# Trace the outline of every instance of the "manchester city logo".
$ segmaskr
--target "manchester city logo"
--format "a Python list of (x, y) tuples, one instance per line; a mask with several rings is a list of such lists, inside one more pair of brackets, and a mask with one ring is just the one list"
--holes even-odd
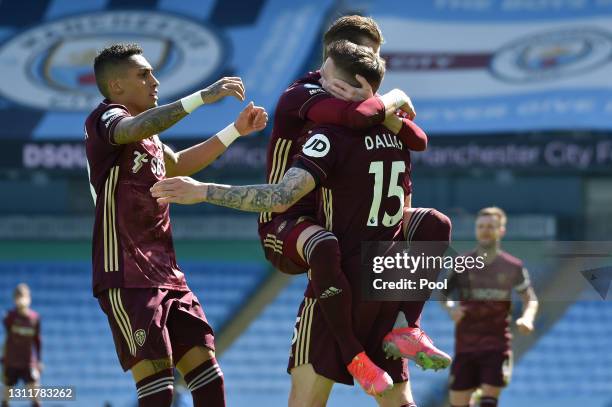
[(612, 33), (589, 27), (552, 31), (521, 38), (501, 48), (492, 58), (489, 69), (495, 77), (506, 82), (516, 83), (558, 79), (590, 71), (610, 62), (612, 55)]
[(97, 104), (101, 98), (96, 87), (93, 71), (93, 60), (98, 50), (114, 42), (137, 42), (143, 47), (145, 55), (155, 70), (155, 74), (161, 82), (160, 95), (164, 98), (174, 98), (206, 83), (208, 78), (218, 73), (225, 58), (223, 44), (219, 35), (200, 23), (181, 16), (162, 12), (126, 10), (84, 14), (68, 17), (34, 27), (11, 38), (0, 47), (0, 69), (3, 73), (3, 79), (0, 83), (0, 94), (13, 101), (33, 108), (72, 111), (88, 110)]

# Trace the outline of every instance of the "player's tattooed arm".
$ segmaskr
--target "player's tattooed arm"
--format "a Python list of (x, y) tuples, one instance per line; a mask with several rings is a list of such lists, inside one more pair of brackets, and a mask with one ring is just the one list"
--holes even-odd
[(187, 177), (171, 178), (157, 182), (151, 190), (153, 196), (161, 203), (173, 203), (190, 204), (201, 202), (207, 202), (217, 205), (250, 212), (283, 212), (308, 193), (315, 189), (316, 183), (311, 174), (305, 170), (293, 167), (288, 170), (280, 183), (242, 186), (235, 186), (201, 183)]
[(160, 133), (174, 125), (188, 114), (184, 109), (180, 101), (177, 101), (172, 103), (149, 109), (142, 113), (136, 116), (122, 118), (114, 129), (113, 140), (116, 144), (127, 144), (139, 141)]
[(241, 101), (245, 99), (245, 89), (240, 77), (224, 77), (198, 92), (172, 103), (149, 109), (135, 116), (121, 119), (114, 129), (113, 137), (116, 144), (126, 144), (139, 141), (160, 133), (177, 123), (200, 105), (214, 103), (227, 96), (232, 96)]

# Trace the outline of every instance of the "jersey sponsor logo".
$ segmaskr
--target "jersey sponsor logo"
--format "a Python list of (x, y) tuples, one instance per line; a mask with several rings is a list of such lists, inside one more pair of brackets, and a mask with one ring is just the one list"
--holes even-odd
[(101, 12), (80, 14), (43, 23), (16, 35), (0, 47), (0, 68), (3, 73), (3, 79), (0, 83), (0, 94), (10, 100), (33, 108), (69, 111), (84, 111), (94, 108), (101, 98), (96, 86), (93, 70), (93, 60), (98, 50), (112, 43), (122, 41), (128, 38), (141, 44), (145, 55), (155, 70), (158, 78), (169, 91), (163, 97), (174, 98), (214, 78), (228, 59), (219, 34), (201, 23), (185, 17), (160, 11), (130, 10), (113, 10)]
[(565, 29), (542, 33), (517, 40), (503, 47), (492, 57), (489, 68), (491, 72), (497, 79), (507, 82), (521, 83), (546, 80), (557, 80), (562, 77), (573, 76), (596, 69), (609, 62), (612, 51), (612, 36), (607, 32), (593, 28), (583, 27), (579, 28)]
[(321, 88), (321, 86), (316, 84), (309, 83), (305, 83), (303, 86), (308, 89)]
[(330, 149), (330, 142), (328, 138), (323, 134), (320, 133), (310, 137), (304, 145), (302, 152), (306, 155), (312, 157), (318, 158), (326, 156)]
[(134, 151), (134, 156), (135, 156), (133, 161), (134, 163), (132, 169), (132, 173), (136, 173), (142, 168), (143, 164), (143, 162), (148, 162), (148, 154), (146, 153), (141, 153), (137, 151)]
[(138, 330), (134, 332), (134, 338), (139, 347), (142, 347), (144, 344), (146, 340), (146, 332), (142, 329), (138, 329)]
[(35, 335), (35, 330), (33, 327), (25, 326), (13, 325), (11, 328), (11, 333), (21, 336), (24, 336), (31, 337)]

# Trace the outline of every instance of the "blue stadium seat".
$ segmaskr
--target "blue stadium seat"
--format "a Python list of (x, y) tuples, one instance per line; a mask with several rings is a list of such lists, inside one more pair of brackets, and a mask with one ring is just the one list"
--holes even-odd
[[(114, 407), (133, 406), (135, 401), (134, 385), (130, 373), (123, 373), (119, 367), (111, 334), (106, 321), (106, 317), (91, 294), (91, 268), (89, 262), (4, 262), (0, 263), (0, 278), (1, 308), (6, 309), (12, 307), (12, 292), (17, 283), (24, 282), (31, 286), (33, 297), (32, 308), (41, 314), (43, 335), (43, 360), (45, 364), (42, 381), (45, 386), (72, 386), (76, 388), (77, 402), (68, 405), (94, 407), (101, 406), (104, 400), (112, 402)], [(182, 264), (190, 286), (202, 303), (210, 323), (216, 329), (222, 326), (228, 318), (252, 292), (267, 272), (266, 266), (259, 262), (203, 262), (191, 261)], [(1, 331), (0, 340), (4, 341), (4, 330)]]

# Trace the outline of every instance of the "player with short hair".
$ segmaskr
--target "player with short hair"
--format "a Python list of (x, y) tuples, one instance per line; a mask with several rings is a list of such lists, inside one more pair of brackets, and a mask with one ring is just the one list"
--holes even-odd
[(538, 306), (538, 302), (527, 271), (521, 260), (509, 254), (501, 249), (501, 239), (505, 236), (507, 217), (505, 212), (497, 207), (489, 207), (479, 210), (476, 219), (476, 238), (478, 242), (476, 249), (466, 255), (473, 256), (483, 256), (485, 267), (481, 269), (473, 268), (452, 275), (448, 287), (459, 294), (460, 303), (450, 300), (445, 303), (456, 326), (455, 337), (455, 355), (451, 368), (450, 391), (450, 402), (453, 407), (465, 407), (469, 405), (472, 394), (477, 388), (481, 389), (480, 407), (495, 407), (502, 390), (509, 383), (512, 369), (511, 334), (510, 330), (511, 314), (511, 297), (513, 289), (520, 295), (523, 303), (523, 315), (515, 322), (520, 332), (527, 335), (533, 332)]
[(137, 44), (112, 44), (95, 57), (94, 68), (97, 86), (105, 99), (88, 116), (85, 123), (85, 141), (90, 182), (96, 209), (93, 239), (93, 291), (108, 319), (121, 365), (124, 370), (131, 370), (137, 389), (139, 406), (170, 406), (172, 401), (174, 365), (183, 376), (191, 392), (195, 406), (225, 406), (222, 372), (214, 356), (214, 337), (199, 301), (186, 284), (185, 276), (177, 265), (172, 238), (168, 205), (160, 204), (150, 197), (149, 188), (156, 182), (170, 176), (193, 174), (214, 161), (236, 138), (264, 128), (267, 122), (266, 110), (250, 103), (229, 126), (204, 142), (176, 153), (160, 141), (158, 134), (171, 127), (201, 105), (215, 102), (229, 95), (244, 101), (244, 87), (239, 77), (224, 78), (203, 89), (172, 103), (157, 107), (159, 82), (153, 74), (153, 69)]
[[(390, 114), (381, 125), (357, 132), (339, 126), (321, 125), (313, 127), (298, 159), (277, 184), (242, 186), (237, 187), (202, 183), (183, 177), (161, 181), (152, 188), (153, 195), (161, 202), (196, 203), (202, 201), (247, 211), (285, 212), (317, 187), (321, 187), (324, 216), (318, 218), (317, 223), (324, 224), (328, 233), (322, 238), (339, 244), (340, 252), (336, 257), (348, 281), (348, 291), (353, 294), (345, 317), (353, 323), (354, 334), (361, 350), (347, 366), (342, 344), (336, 338), (321, 304), (325, 299), (339, 295), (330, 289), (318, 295), (314, 278), (310, 279), (304, 301), (299, 309), (288, 372), (292, 374), (292, 390), (289, 405), (324, 405), (334, 382), (350, 384), (355, 376), (351, 369), (364, 369), (369, 364), (365, 382), (360, 383), (370, 395), (384, 395), (376, 400), (382, 405), (407, 405), (413, 401), (407, 381), (406, 360), (387, 360), (381, 346), (384, 337), (392, 328), (399, 309), (399, 303), (384, 303), (361, 300), (359, 287), (360, 245), (362, 241), (391, 240), (400, 233), (403, 215), (404, 193), (402, 186), (408, 183), (410, 163), (407, 144), (396, 134), (402, 131), (404, 124), (400, 118)], [(329, 45), (327, 59), (323, 68), (324, 74), (356, 86), (354, 76), (358, 73), (369, 82), (373, 90), (378, 87), (384, 73), (384, 61), (369, 48), (344, 41), (337, 41)], [(397, 195), (376, 195), (370, 180), (376, 180), (376, 188), (383, 188), (382, 182), (383, 172), (386, 177), (395, 177), (392, 181), (398, 191)], [(310, 259), (312, 247), (307, 243), (304, 247), (305, 260)], [(374, 147), (367, 143), (367, 138), (375, 140)], [(402, 383), (392, 390), (393, 382)], [(356, 178), (364, 182), (349, 182)], [(369, 221), (373, 216), (377, 219), (374, 223)]]
[[(14, 291), (14, 300), (15, 308), (9, 311), (4, 318), (4, 325), (6, 332), (6, 337), (2, 361), (3, 365), (3, 377), (4, 389), (2, 407), (8, 407), (9, 403), (10, 391), (21, 379), (28, 389), (36, 389), (39, 385), (40, 373), (42, 369), (41, 352), (42, 347), (40, 321), (40, 315), (30, 308), (31, 302), (31, 293), (27, 284), (22, 283), (17, 285)], [(37, 398), (32, 401), (32, 407), (39, 407), (40, 403)]]

